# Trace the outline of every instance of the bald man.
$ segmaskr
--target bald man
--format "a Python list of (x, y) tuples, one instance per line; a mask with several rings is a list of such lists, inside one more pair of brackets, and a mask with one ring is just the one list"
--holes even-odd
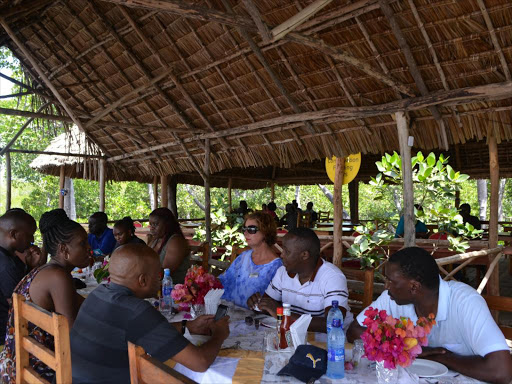
[(34, 218), (21, 209), (13, 209), (8, 211), (0, 217), (0, 344), (3, 345), (5, 341), (5, 334), (8, 312), (13, 291), (19, 282), (25, 275), (27, 270), (25, 265), (22, 260), (16, 256), (15, 252), (25, 252), (34, 240), (34, 234), (37, 228)]
[[(127, 345), (128, 341), (141, 346), (153, 357), (163, 362), (171, 358), (175, 361), (195, 371), (205, 371), (215, 359), (223, 342), (229, 335), (228, 316), (214, 323), (213, 316), (202, 316), (195, 320), (187, 323), (169, 323), (145, 298), (156, 297), (160, 286), (160, 262), (157, 253), (145, 244), (127, 244), (116, 249), (112, 255), (109, 267), (111, 283), (99, 286), (87, 298), (82, 305), (71, 332), (72, 372), (74, 384), (130, 383), (129, 363)], [(207, 334), (211, 332), (211, 339), (199, 347), (192, 345), (183, 336), (186, 327), (192, 333)]]

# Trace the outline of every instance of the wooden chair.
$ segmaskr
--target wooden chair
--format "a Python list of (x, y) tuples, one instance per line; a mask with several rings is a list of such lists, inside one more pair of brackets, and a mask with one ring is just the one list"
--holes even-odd
[(304, 227), (309, 228), (312, 226), (311, 219), (311, 213), (298, 212), (297, 217), (297, 227)]
[(189, 240), (188, 243), (190, 250), (190, 258), (192, 263), (202, 266), (208, 272), (209, 264), (208, 266), (209, 254), (209, 250), (208, 243), (204, 242), (198, 242), (193, 240)]
[[(512, 297), (493, 296), (487, 295), (481, 295), (486, 301), (488, 306), (491, 311), (495, 311), (512, 312)], [(512, 327), (498, 324), (499, 328), (503, 333), (506, 339), (512, 340)]]
[(330, 219), (330, 211), (318, 211), (318, 217), (317, 221), (320, 222), (328, 222)]
[(251, 247), (243, 247), (233, 246), (232, 251), (230, 258), (230, 264), (232, 264), (239, 255), (247, 250), (251, 249), (249, 248)]
[(188, 384), (197, 384), (197, 383), (178, 372), (161, 362), (146, 354), (143, 348), (128, 341), (128, 349), (131, 384), (179, 384), (183, 383)]
[[(342, 267), (341, 270), (344, 274), (347, 280), (349, 287), (349, 302), (351, 309), (351, 311), (355, 316), (371, 304), (373, 300), (374, 282), (374, 268), (363, 269), (359, 269)], [(351, 284), (354, 282), (362, 282), (362, 288), (360, 284)]]
[[(15, 317), (16, 371), (16, 384), (27, 383), (50, 383), (38, 375), (35, 370), (30, 367), (29, 360), (29, 353), (40, 360), (56, 372), (56, 384), (67, 384), (72, 382), (71, 360), (69, 332), (70, 332), (68, 322), (65, 316), (49, 312), (30, 302), (26, 302), (24, 297), (15, 293), (13, 295), (13, 302)], [(35, 325), (54, 336), (55, 351), (51, 351), (45, 346), (28, 336), (28, 324), (29, 322)]]

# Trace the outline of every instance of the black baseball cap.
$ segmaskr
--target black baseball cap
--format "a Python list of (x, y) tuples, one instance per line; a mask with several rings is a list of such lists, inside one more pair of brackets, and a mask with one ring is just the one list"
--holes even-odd
[(301, 381), (306, 383), (313, 379), (317, 380), (326, 373), (327, 367), (327, 351), (321, 348), (311, 345), (299, 345), (294, 354), (290, 359), (288, 364), (279, 371), (278, 375), (283, 376), (283, 375), (292, 376)]

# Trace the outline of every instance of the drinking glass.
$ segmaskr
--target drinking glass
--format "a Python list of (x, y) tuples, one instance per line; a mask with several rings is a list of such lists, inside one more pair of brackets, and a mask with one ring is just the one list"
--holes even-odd
[(354, 343), (352, 353), (352, 362), (355, 368), (359, 365), (361, 359), (364, 354), (364, 347), (363, 342), (360, 338), (354, 341)]

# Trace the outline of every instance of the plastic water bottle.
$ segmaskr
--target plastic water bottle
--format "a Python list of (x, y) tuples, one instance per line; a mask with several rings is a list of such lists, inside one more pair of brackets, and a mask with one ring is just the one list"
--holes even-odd
[(339, 304), (337, 300), (333, 300), (332, 302), (332, 306), (328, 313), (326, 325), (327, 332), (326, 330), (327, 336), (328, 336), (330, 332), (332, 327), (332, 323), (335, 318), (340, 319), (343, 324), (343, 316), (341, 311), (339, 308)]
[(344, 378), (345, 349), (345, 335), (343, 331), (342, 323), (340, 319), (335, 318), (333, 321), (331, 330), (328, 335), (327, 344), (328, 350), (327, 373), (327, 377), (334, 379), (340, 379)]
[(162, 281), (162, 292), (161, 311), (163, 312), (172, 311), (173, 301), (171, 294), (173, 288), (173, 284), (172, 279), (170, 275), (170, 269), (166, 268), (164, 271), (164, 277)]

